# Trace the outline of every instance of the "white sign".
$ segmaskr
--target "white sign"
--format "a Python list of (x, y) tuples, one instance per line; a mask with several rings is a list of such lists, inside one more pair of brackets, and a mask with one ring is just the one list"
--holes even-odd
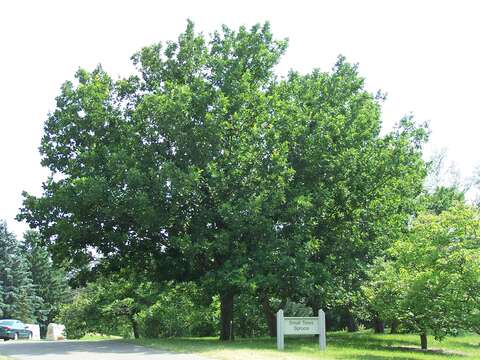
[(277, 313), (277, 347), (280, 351), (284, 349), (284, 335), (300, 335), (319, 334), (319, 344), (320, 350), (325, 350), (326, 346), (325, 314), (323, 310), (319, 310), (318, 317), (283, 317), (283, 310), (279, 310)]
[(285, 321), (284, 332), (285, 335), (294, 335), (315, 334), (319, 334), (319, 323), (318, 318), (310, 317), (285, 317), (284, 320)]

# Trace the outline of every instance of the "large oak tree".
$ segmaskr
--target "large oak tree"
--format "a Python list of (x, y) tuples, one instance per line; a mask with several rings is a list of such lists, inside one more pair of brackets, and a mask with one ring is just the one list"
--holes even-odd
[(293, 72), (283, 80), (277, 78), (273, 69), (286, 49), (286, 41), (274, 39), (267, 24), (237, 31), (224, 27), (209, 38), (195, 32), (190, 22), (177, 41), (145, 47), (132, 58), (138, 70), (136, 75), (115, 81), (99, 67), (92, 72), (78, 70), (75, 82), (66, 81), (57, 100), (57, 107), (47, 120), (41, 146), (42, 164), (50, 169), (52, 176), (45, 182), (42, 197), (26, 194), (20, 218), (39, 229), (57, 261), (68, 261), (68, 266), (79, 269), (93, 263), (104, 272), (114, 272), (122, 268), (149, 273), (155, 279), (198, 280), (221, 296), (221, 340), (233, 338), (232, 328), (234, 297), (247, 286), (256, 289), (271, 321), (272, 311), (269, 296), (283, 298), (301, 296), (317, 307), (356, 288), (362, 276), (362, 267), (387, 246), (389, 233), (402, 227), (410, 208), (409, 202), (420, 191), (424, 172), (420, 149), (427, 133), (406, 117), (392, 133), (381, 135), (380, 99), (367, 92), (356, 68), (340, 58), (331, 73), (317, 71), (304, 75)]

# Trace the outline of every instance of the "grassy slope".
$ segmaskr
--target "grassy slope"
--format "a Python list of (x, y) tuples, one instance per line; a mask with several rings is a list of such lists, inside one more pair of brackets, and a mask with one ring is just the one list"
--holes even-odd
[(183, 338), (151, 340), (147, 339), (131, 340), (136, 343), (172, 351), (193, 353), (205, 356), (206, 358), (224, 360), (242, 360), (247, 359), (266, 360), (347, 359), (365, 360), (402, 359), (420, 359), (424, 360), (437, 359), (480, 359), (480, 336), (473, 335), (449, 338), (440, 343), (429, 337), (429, 346), (431, 350), (426, 353), (419, 351), (419, 337), (415, 335), (378, 335), (367, 332), (361, 332), (353, 334), (341, 332), (327, 334), (327, 351), (323, 353), (318, 350), (318, 344), (312, 337), (292, 338), (285, 338), (285, 351), (281, 352), (276, 350), (276, 344), (274, 339), (239, 339), (233, 343), (222, 343), (212, 338)]

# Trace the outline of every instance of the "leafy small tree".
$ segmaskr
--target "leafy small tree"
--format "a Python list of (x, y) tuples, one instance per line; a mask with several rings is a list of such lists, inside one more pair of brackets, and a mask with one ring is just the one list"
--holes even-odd
[(386, 320), (398, 320), (406, 329), (420, 334), (422, 349), (427, 349), (427, 334), (432, 333), (438, 340), (447, 335), (457, 334), (459, 329), (478, 330), (479, 321), (478, 312), (478, 305), (480, 285), (480, 214), (478, 210), (463, 204), (457, 204), (456, 206), (444, 211), (437, 215), (429, 213), (420, 215), (414, 222), (410, 231), (395, 243), (390, 250), (391, 260), (386, 261), (378, 260), (371, 271), (372, 277), (368, 286), (364, 286), (364, 292), (372, 307)]

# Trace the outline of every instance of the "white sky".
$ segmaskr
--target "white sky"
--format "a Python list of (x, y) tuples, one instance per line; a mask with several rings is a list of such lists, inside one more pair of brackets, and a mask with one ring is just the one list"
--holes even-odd
[(113, 76), (127, 75), (132, 71), (130, 56), (144, 45), (176, 38), (185, 27), (187, 18), (192, 18), (199, 32), (210, 33), (222, 24), (235, 28), (243, 24), (249, 26), (257, 22), (270, 21), (275, 35), (280, 38), (289, 37), (291, 46), (279, 67), (281, 74), (292, 68), (305, 72), (315, 67), (329, 70), (341, 52), (350, 62), (359, 62), (361, 74), (367, 78), (367, 86), (372, 92), (381, 89), (389, 94), (384, 109), (385, 127), (389, 126), (411, 111), (419, 121), (429, 120), (432, 134), (427, 152), (446, 147), (450, 161), (454, 161), (465, 177), (469, 176), (480, 161), (480, 98), (480, 1), (384, 1), (218, 1), (67, 1), (28, 1), (0, 0), (0, 219), (6, 219), (10, 229), (20, 235), (27, 227), (13, 220), (20, 206), (22, 189), (38, 195), (48, 171), (41, 168), (38, 147), (47, 113), (54, 109), (54, 99), (62, 82), (72, 78), (78, 67), (92, 68), (99, 63)]

